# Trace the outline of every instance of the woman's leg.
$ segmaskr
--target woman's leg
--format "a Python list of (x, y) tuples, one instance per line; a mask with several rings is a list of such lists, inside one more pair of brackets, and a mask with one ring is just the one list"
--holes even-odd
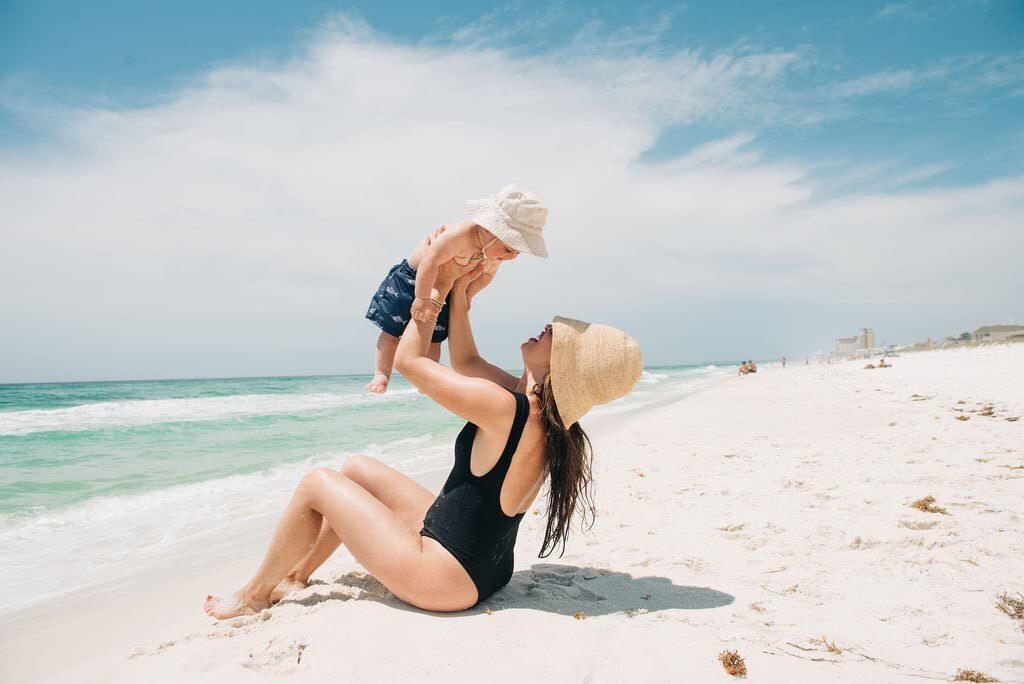
[[(424, 516), (435, 498), (434, 494), (404, 474), (368, 456), (358, 455), (348, 458), (339, 471), (354, 481), (385, 505), (413, 531), (418, 533), (422, 526)], [(334, 552), (342, 542), (326, 520), (322, 523), (319, 535), (313, 547), (291, 570), (272, 593), (271, 600), (275, 603), (289, 593), (306, 588), (310, 577)]]
[(477, 598), (476, 589), (468, 575), (449, 552), (432, 540), (425, 540), (378, 499), (344, 474), (326, 469), (317, 469), (306, 475), (300, 483), (277, 528), (265, 557), (255, 575), (243, 588), (227, 599), (219, 599), (208, 595), (205, 607), (207, 613), (219, 619), (254, 613), (269, 606), (271, 592), (297, 562), (308, 553), (319, 535), (322, 521), (326, 519), (357, 560), (373, 575), (402, 600), (427, 610), (461, 610), (473, 605)]

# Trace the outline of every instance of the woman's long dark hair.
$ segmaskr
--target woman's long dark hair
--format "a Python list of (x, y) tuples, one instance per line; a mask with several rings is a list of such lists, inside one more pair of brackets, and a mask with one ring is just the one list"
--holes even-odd
[(545, 441), (548, 473), (550, 477), (548, 485), (546, 530), (540, 554), (541, 558), (548, 557), (560, 543), (560, 557), (564, 552), (574, 512), (579, 508), (584, 529), (589, 529), (593, 524), (595, 513), (591, 488), (592, 478), (592, 446), (589, 438), (577, 422), (568, 428), (563, 427), (553, 395), (549, 375), (541, 385), (534, 385), (533, 393), (539, 398), (540, 412), (546, 434)]

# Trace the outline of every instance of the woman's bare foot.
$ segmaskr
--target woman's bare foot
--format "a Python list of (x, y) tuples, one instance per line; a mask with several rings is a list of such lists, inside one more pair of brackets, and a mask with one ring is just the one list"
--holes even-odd
[(272, 592), (270, 597), (270, 601), (272, 605), (277, 603), (286, 596), (294, 592), (300, 591), (308, 587), (308, 583), (289, 577), (285, 577), (275, 588)]
[(388, 375), (378, 372), (374, 376), (370, 383), (365, 386), (365, 389), (372, 393), (382, 394), (386, 393), (390, 379)]
[(254, 615), (269, 607), (271, 602), (262, 602), (247, 600), (241, 596), (241, 592), (237, 592), (228, 598), (221, 598), (208, 595), (204, 604), (204, 610), (208, 615), (221, 620), (244, 615)]

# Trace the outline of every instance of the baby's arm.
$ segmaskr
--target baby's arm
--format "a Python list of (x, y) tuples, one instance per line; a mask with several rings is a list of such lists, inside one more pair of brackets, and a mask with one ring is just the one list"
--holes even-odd
[(412, 319), (419, 321), (429, 317), (435, 317), (440, 308), (431, 303), (432, 288), (440, 266), (450, 260), (471, 245), (473, 223), (464, 222), (450, 227), (432, 239), (417, 268), (415, 291), (415, 300), (412, 306)]

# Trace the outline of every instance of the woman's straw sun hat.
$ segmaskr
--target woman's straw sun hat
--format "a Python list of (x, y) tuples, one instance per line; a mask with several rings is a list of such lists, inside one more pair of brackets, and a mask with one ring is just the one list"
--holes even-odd
[(552, 392), (564, 427), (568, 428), (595, 406), (627, 395), (642, 374), (642, 357), (639, 344), (626, 333), (613, 327), (556, 316), (554, 320), (550, 371)]
[(485, 228), (508, 246), (519, 251), (543, 257), (548, 255), (542, 234), (548, 211), (539, 198), (528, 190), (515, 184), (509, 184), (489, 198), (466, 201), (466, 205), (471, 219), (477, 224)]

